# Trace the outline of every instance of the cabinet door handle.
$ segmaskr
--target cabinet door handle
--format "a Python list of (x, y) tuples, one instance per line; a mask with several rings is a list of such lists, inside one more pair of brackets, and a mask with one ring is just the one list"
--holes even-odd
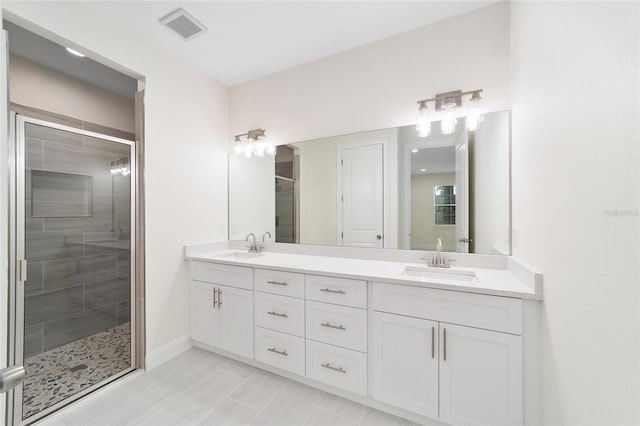
[(338, 372), (342, 373), (346, 373), (346, 369), (345, 371), (342, 367), (335, 367), (330, 365), (330, 363), (325, 363), (327, 364), (321, 364), (322, 367)]
[(435, 357), (435, 327), (432, 327), (432, 334), (431, 338), (432, 348), (432, 359), (436, 358)]
[(288, 284), (289, 283), (282, 281), (284, 282), (274, 281), (267, 281), (268, 284), (272, 284), (276, 285), (287, 286)]
[(446, 332), (446, 328), (443, 328), (443, 360), (446, 361), (447, 353), (447, 342), (446, 338), (447, 338)]
[(218, 289), (218, 309), (220, 309), (222, 305), (222, 290), (220, 289)]
[(267, 312), (267, 314), (275, 316), (287, 318), (289, 316), (285, 313), (278, 313), (274, 311), (269, 311), (271, 312)]
[(274, 346), (273, 348), (268, 348), (267, 350), (271, 352), (279, 354), (279, 355), (288, 356), (288, 352), (287, 354), (286, 350), (282, 351), (277, 350)]
[(217, 290), (215, 287), (213, 290), (213, 308), (216, 308), (217, 301), (216, 298)]
[(346, 294), (346, 292), (342, 290), (334, 290), (327, 288), (323, 288), (325, 289), (320, 289), (321, 292), (324, 292), (338, 294)]
[(346, 329), (344, 326), (340, 325), (335, 325), (331, 324), (328, 322), (324, 323), (319, 324), (322, 325), (320, 326), (336, 329), (345, 331)]

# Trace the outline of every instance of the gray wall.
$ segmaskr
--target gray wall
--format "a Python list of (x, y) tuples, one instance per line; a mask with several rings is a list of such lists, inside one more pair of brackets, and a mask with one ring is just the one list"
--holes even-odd
[[(26, 133), (26, 255), (28, 262), (28, 278), (25, 284), (25, 357), (33, 356), (79, 339), (130, 321), (130, 212), (129, 177), (110, 174), (110, 162), (124, 156), (129, 157), (129, 146), (29, 124)], [(90, 193), (83, 184), (69, 186), (70, 175), (90, 176)], [(50, 172), (47, 179), (36, 179), (33, 195), (31, 177), (34, 170)], [(32, 217), (32, 203), (37, 203), (38, 217)]]

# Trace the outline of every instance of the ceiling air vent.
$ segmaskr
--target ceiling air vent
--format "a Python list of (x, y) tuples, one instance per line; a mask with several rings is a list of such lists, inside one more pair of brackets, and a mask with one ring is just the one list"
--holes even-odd
[(167, 26), (185, 40), (189, 40), (207, 31), (206, 27), (183, 9), (179, 8), (160, 19), (160, 23)]

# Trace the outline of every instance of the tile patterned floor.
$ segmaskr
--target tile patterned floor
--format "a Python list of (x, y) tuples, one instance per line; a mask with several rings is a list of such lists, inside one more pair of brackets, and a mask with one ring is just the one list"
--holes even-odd
[(119, 326), (76, 341), (27, 359), (25, 363), (27, 377), (24, 383), (24, 401), (23, 418), (27, 418), (54, 404), (119, 372), (124, 370), (130, 366), (130, 323), (126, 323)]
[(40, 424), (50, 426), (113, 425), (123, 426), (134, 425), (266, 425), (353, 426), (358, 425), (415, 426), (412, 422), (364, 406), (310, 387), (197, 348), (194, 348), (149, 372), (139, 372), (51, 416)]

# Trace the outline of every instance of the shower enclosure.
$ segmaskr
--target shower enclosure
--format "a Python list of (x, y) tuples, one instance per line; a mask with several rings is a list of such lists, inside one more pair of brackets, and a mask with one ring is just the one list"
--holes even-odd
[(135, 142), (18, 115), (15, 115), (15, 192), (12, 223), (12, 254), (15, 259), (13, 298), (16, 311), (9, 314), (13, 322), (13, 363), (26, 367), (27, 379), (13, 392), (12, 403), (14, 424), (33, 422), (65, 404), (133, 370), (135, 366), (134, 264), (135, 230)]

